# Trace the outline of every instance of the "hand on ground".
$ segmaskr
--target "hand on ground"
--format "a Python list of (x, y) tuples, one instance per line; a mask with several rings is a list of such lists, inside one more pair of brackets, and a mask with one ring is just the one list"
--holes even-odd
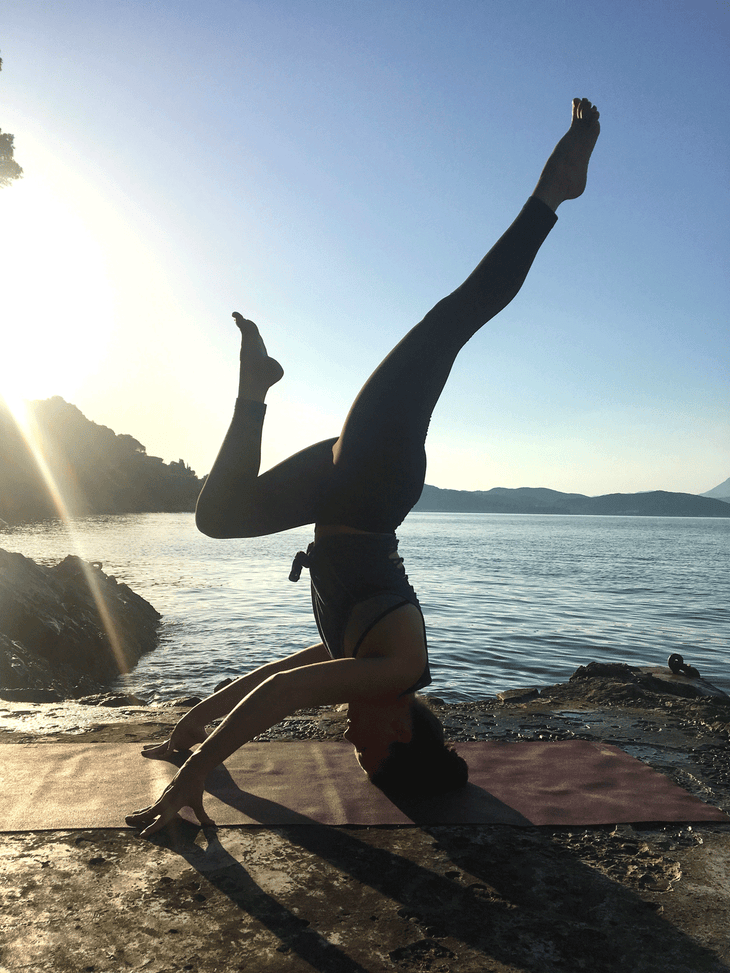
[(126, 817), (126, 822), (132, 826), (141, 830), (141, 837), (148, 838), (177, 818), (179, 811), (184, 807), (190, 807), (202, 826), (215, 826), (214, 822), (206, 813), (203, 806), (204, 778), (186, 771), (185, 765), (173, 779), (156, 802), (148, 807), (134, 812)]

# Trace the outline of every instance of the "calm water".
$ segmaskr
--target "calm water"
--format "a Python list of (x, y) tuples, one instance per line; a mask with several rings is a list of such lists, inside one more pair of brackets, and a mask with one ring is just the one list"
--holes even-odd
[[(399, 532), (406, 568), (422, 602), (428, 628), (434, 682), (429, 691), (448, 700), (478, 699), (506, 688), (546, 684), (566, 679), (577, 667), (590, 661), (613, 661), (639, 665), (663, 665), (671, 652), (679, 652), (713, 683), (730, 692), (730, 519), (602, 517), (412, 513)], [(73, 536), (60, 523), (46, 522), (0, 532), (0, 546), (50, 564), (73, 552), (103, 563), (105, 569), (149, 600), (164, 615), (162, 647), (145, 658), (125, 680), (126, 686), (149, 699), (210, 692), (218, 681), (319, 640), (310, 610), (307, 572), (297, 585), (287, 581), (292, 556), (312, 539), (309, 527), (254, 540), (214, 541), (198, 533), (189, 514), (146, 514), (84, 518), (74, 522)]]

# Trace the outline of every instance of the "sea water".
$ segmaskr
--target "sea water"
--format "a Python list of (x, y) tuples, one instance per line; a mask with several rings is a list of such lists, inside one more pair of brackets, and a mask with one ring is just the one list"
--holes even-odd
[[(578, 666), (594, 661), (663, 666), (671, 653), (678, 652), (710, 682), (730, 692), (730, 519), (484, 514), (413, 513), (399, 529), (400, 548), (410, 578), (419, 595), (426, 619), (434, 681), (428, 691), (448, 701), (479, 699), (508, 688), (545, 685), (567, 679)], [(53, 564), (71, 552), (103, 564), (103, 569), (149, 600), (163, 616), (160, 646), (117, 683), (151, 701), (211, 692), (219, 681), (319, 641), (311, 613), (307, 571), (297, 585), (287, 581), (293, 555), (312, 540), (310, 527), (256, 539), (214, 540), (197, 533), (191, 514), (134, 514), (80, 518), (68, 526), (54, 520), (1, 530), (0, 547), (22, 553), (43, 564)]]

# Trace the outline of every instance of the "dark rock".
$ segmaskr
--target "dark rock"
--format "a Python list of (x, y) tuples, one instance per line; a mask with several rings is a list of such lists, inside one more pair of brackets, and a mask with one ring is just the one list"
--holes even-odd
[(579, 667), (570, 678), (571, 682), (583, 679), (602, 678), (614, 679), (623, 682), (629, 683), (638, 681), (638, 670), (624, 663), (602, 663), (592, 662), (587, 665)]
[(172, 700), (164, 702), (162, 705), (165, 707), (170, 707), (191, 708), (199, 704), (203, 700), (198, 696), (188, 696), (186, 697), (179, 697)]
[(103, 692), (119, 674), (130, 671), (142, 654), (157, 646), (160, 616), (151, 605), (125, 585), (106, 575), (101, 568), (70, 555), (53, 568), (42, 567), (23, 555), (0, 550), (0, 690), (41, 689), (57, 691), (62, 697), (73, 698)]
[(414, 943), (400, 947), (390, 952), (390, 958), (395, 964), (409, 966), (419, 965), (424, 962), (430, 963), (433, 959), (447, 958), (451, 959), (455, 958), (455, 954), (445, 946), (432, 939), (423, 939)]
[(98, 681), (68, 666), (60, 665), (54, 667), (47, 660), (33, 652), (17, 641), (11, 640), (0, 631), (0, 698), (29, 702), (34, 701), (48, 701), (44, 699), (33, 700), (28, 695), (21, 700), (19, 693), (51, 693), (60, 698), (74, 698), (80, 695), (101, 691), (103, 687)]
[(511, 689), (496, 693), (498, 700), (503, 704), (512, 704), (526, 702), (536, 699), (539, 695), (539, 689), (534, 688), (516, 689)]
[(83, 705), (91, 705), (109, 707), (121, 707), (126, 706), (145, 707), (148, 705), (145, 700), (132, 694), (113, 692), (111, 693), (95, 694), (78, 698), (77, 702)]
[[(692, 699), (711, 697), (730, 702), (728, 695), (697, 675), (674, 673), (671, 669), (639, 667), (634, 667), (621, 663), (599, 663), (593, 662), (577, 669), (570, 678), (570, 683), (591, 680), (624, 686), (627, 695), (646, 693), (677, 696)], [(697, 673), (696, 669), (683, 665), (685, 672)]]

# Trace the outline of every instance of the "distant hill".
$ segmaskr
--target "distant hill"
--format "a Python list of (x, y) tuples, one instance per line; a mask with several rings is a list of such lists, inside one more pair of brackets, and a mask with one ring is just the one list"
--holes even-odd
[(52, 489), (57, 489), (71, 515), (141, 512), (171, 512), (192, 511), (203, 482), (183, 460), (166, 463), (160, 458), (148, 455), (144, 446), (128, 434), (117, 435), (110, 429), (88, 420), (78, 408), (59, 397), (30, 403), (29, 407), (37, 433), (37, 445), (55, 487), (50, 487), (5, 403), (0, 398), (0, 520), (13, 523), (59, 516)]
[[(87, 419), (77, 407), (58, 396), (30, 404), (44, 463), (57, 490), (71, 515), (192, 511), (204, 481), (181, 459), (167, 464), (159, 457), (147, 455), (146, 448), (130, 435), (116, 433)], [(426, 485), (415, 511), (507, 513), (730, 517), (730, 478), (702, 496), (661, 491), (593, 497), (541, 488), (496, 488), (486, 491), (465, 491), (442, 489)], [(0, 521), (11, 523), (59, 516), (51, 490), (5, 403), (0, 398)]]
[(717, 499), (730, 504), (730, 477), (722, 483), (710, 490), (702, 494), (701, 496)]
[(661, 491), (632, 494), (614, 494), (596, 497), (560, 492), (543, 488), (520, 488), (516, 489), (496, 488), (486, 491), (463, 491), (442, 489), (426, 485), (414, 511), (546, 514), (701, 517), (730, 517), (730, 504), (711, 497)]

